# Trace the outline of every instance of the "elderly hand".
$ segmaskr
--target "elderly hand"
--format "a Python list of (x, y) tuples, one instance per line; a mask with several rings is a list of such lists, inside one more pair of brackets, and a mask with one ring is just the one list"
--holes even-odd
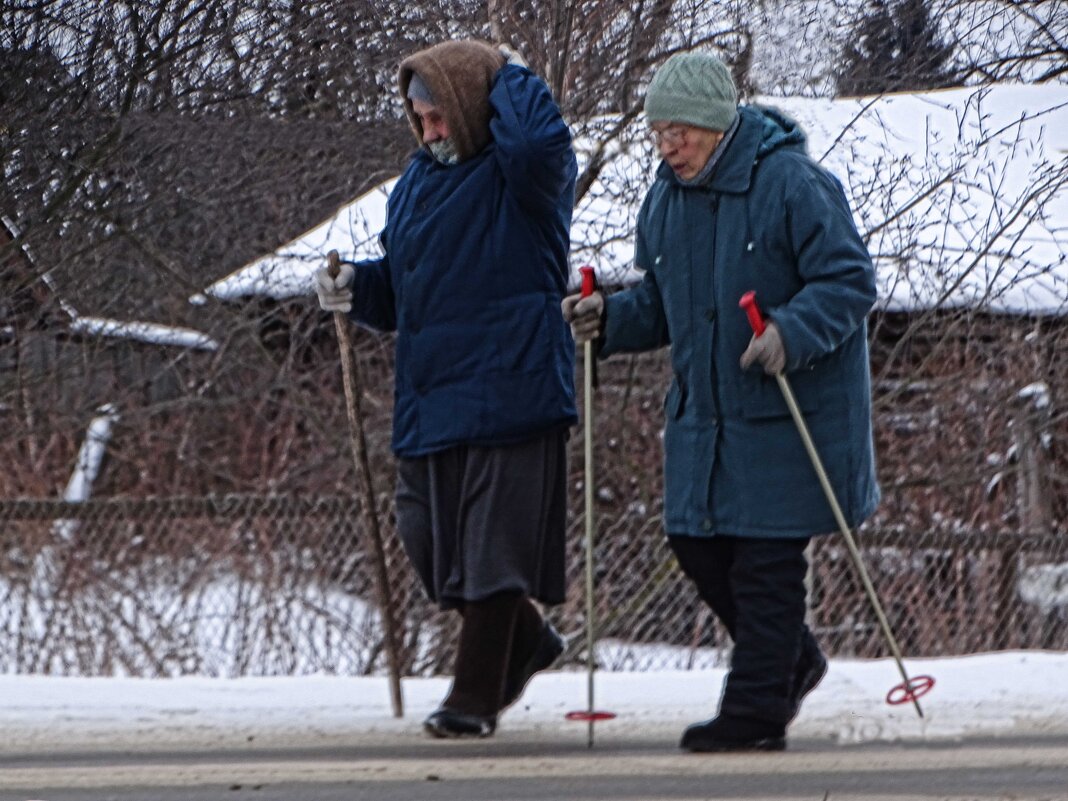
[(353, 265), (346, 263), (340, 263), (337, 277), (331, 277), (329, 267), (323, 267), (315, 272), (315, 285), (321, 307), (326, 311), (341, 312), (347, 313), (351, 310), (353, 293), (351, 286), (354, 278)]
[(512, 64), (523, 67), (528, 67), (527, 63), (520, 54), (507, 44), (500, 44), (498, 47), (500, 54), (505, 58), (506, 62)]
[(600, 336), (604, 310), (604, 299), (601, 293), (596, 291), (584, 298), (579, 294), (568, 296), (563, 299), (561, 306), (564, 319), (569, 323), (576, 343), (580, 344), (597, 339)]
[(786, 354), (780, 333), (774, 322), (767, 322), (764, 333), (759, 337), (753, 336), (748, 347), (742, 355), (740, 361), (740, 365), (743, 370), (748, 368), (755, 362), (760, 364), (768, 375), (776, 375), (782, 371), (786, 363)]

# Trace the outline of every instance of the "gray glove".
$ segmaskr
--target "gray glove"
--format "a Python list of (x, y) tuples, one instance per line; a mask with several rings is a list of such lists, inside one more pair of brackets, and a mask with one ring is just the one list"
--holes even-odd
[(755, 362), (761, 364), (768, 375), (776, 375), (784, 369), (786, 362), (786, 354), (780, 333), (774, 322), (767, 322), (764, 333), (759, 337), (753, 336), (748, 347), (742, 355), (740, 361), (740, 365), (743, 370), (748, 368)]
[(323, 267), (315, 272), (315, 285), (321, 307), (327, 311), (348, 313), (351, 309), (353, 294), (352, 286), (354, 275), (353, 265), (346, 263), (340, 263), (337, 277), (330, 276), (329, 267)]
[(604, 310), (604, 298), (600, 292), (596, 291), (584, 298), (579, 294), (568, 296), (563, 299), (561, 306), (564, 319), (569, 323), (576, 343), (580, 344), (597, 339), (601, 334)]
[(507, 63), (523, 67), (528, 67), (527, 63), (520, 54), (507, 44), (500, 44), (498, 47), (499, 52), (505, 59)]

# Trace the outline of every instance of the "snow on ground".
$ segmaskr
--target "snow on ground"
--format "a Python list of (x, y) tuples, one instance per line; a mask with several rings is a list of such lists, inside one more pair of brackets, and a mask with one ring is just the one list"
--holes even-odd
[[(446, 693), (448, 678), (404, 679), (405, 718), (392, 718), (385, 678), (320, 676), (224, 679), (190, 677), (175, 679), (88, 678), (0, 675), (2, 751), (8, 753), (116, 749), (183, 749), (386, 744), (422, 740), (419, 723)], [(921, 722), (910, 705), (888, 706), (883, 699), (900, 678), (892, 660), (833, 660), (826, 679), (809, 698), (790, 731), (793, 737), (829, 740), (844, 745), (874, 741), (939, 741), (972, 737), (1068, 735), (1068, 653), (1028, 651), (905, 661), (911, 676), (930, 674), (938, 683), (921, 701), (926, 717)], [(712, 670), (597, 674), (595, 707), (617, 713), (617, 720), (598, 724), (598, 742), (661, 736), (672, 743), (686, 724), (713, 714), (725, 670)], [(565, 712), (586, 707), (586, 674), (579, 672), (545, 672), (534, 679), (519, 704), (502, 717), (497, 738), (515, 741), (533, 739), (585, 746), (585, 725), (564, 721)]]

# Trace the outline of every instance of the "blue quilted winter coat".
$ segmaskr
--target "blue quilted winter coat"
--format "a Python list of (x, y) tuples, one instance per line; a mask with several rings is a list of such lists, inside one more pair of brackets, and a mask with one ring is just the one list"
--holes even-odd
[(738, 363), (753, 334), (737, 301), (747, 290), (755, 290), (762, 310), (779, 327), (787, 354), (787, 373), (849, 525), (857, 525), (874, 510), (879, 498), (873, 455), (866, 317), (876, 298), (873, 267), (837, 180), (806, 155), (804, 135), (794, 122), (770, 109), (742, 107), (739, 127), (705, 186), (682, 186), (663, 162), (641, 209), (637, 227), (636, 264), (646, 271), (640, 285), (607, 298), (602, 356), (670, 345), (674, 378), (666, 395), (664, 524), (667, 534), (804, 537), (838, 529), (776, 382), (758, 364), (743, 372)]
[(496, 445), (514, 442), (575, 422), (573, 340), (559, 308), (567, 282), (569, 235), (577, 169), (568, 129), (545, 83), (524, 67), (506, 64), (497, 73), (490, 92), (490, 144), (476, 155), (454, 166), (441, 166), (424, 149), (416, 153), (391, 194), (382, 239), (385, 257), (356, 264), (351, 319), (375, 329), (397, 332), (393, 448), (398, 456), (415, 457), (460, 444)]

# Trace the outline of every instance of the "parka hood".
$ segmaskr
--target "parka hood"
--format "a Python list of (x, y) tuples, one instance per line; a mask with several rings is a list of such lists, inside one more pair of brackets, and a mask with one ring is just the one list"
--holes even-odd
[(792, 146), (799, 147), (802, 152), (807, 152), (807, 137), (798, 123), (777, 108), (753, 105), (748, 107), (761, 116), (760, 140), (757, 149), (756, 157), (762, 157), (781, 147)]
[(475, 40), (462, 40), (442, 43), (409, 56), (400, 65), (398, 77), (399, 93), (414, 134), (423, 149), (423, 129), (407, 95), (413, 73), (417, 73), (430, 91), (447, 124), (461, 162), (484, 150), (490, 140), (489, 120), (491, 115), (489, 96), (496, 74), (505, 61), (498, 49), (486, 42)]

